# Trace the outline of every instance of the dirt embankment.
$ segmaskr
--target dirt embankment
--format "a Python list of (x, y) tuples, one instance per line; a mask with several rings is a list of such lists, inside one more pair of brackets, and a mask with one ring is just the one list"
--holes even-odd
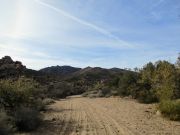
[(45, 123), (36, 131), (31, 134), (36, 135), (180, 135), (180, 122), (175, 122), (167, 120), (163, 118), (155, 113), (155, 105), (147, 105), (138, 103), (134, 100), (117, 98), (94, 98), (94, 99), (78, 97), (72, 97), (67, 99), (59, 101), (56, 101), (56, 103), (50, 106), (48, 112), (45, 113)]

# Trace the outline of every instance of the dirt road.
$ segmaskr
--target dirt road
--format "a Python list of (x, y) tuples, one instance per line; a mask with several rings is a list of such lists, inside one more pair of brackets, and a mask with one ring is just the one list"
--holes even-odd
[(155, 112), (155, 105), (146, 105), (138, 103), (134, 100), (130, 99), (112, 98), (95, 98), (91, 99), (89, 98), (85, 98), (71, 97), (71, 98), (59, 101), (49, 107), (49, 111), (45, 113), (45, 122), (42, 127), (32, 134), (35, 135), (180, 135), (180, 122), (175, 122), (167, 120), (159, 116)]

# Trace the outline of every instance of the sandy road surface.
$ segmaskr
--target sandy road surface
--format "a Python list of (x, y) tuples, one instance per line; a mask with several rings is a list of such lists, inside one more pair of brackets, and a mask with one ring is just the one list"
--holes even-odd
[(96, 98), (92, 99), (88, 98), (83, 98), (71, 97), (71, 98), (59, 101), (55, 101), (57, 102), (49, 107), (49, 111), (45, 113), (45, 123), (36, 131), (31, 134), (36, 135), (180, 135), (180, 122), (175, 122), (164, 119), (159, 116), (155, 114), (154, 105), (146, 105), (138, 103), (135, 100), (116, 98)]

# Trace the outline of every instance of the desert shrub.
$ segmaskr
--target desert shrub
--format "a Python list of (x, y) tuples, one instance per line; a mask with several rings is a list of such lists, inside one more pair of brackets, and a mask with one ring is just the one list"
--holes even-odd
[(7, 111), (8, 116), (12, 117), (12, 123), (17, 130), (28, 131), (35, 129), (39, 124), (40, 120), (39, 110), (40, 111), (45, 109), (45, 105), (43, 103), (41, 98), (37, 98), (39, 97), (39, 85), (31, 79), (24, 78), (20, 78), (17, 80), (1, 80), (0, 83), (0, 106), (5, 109), (6, 113)]
[(56, 83), (52, 83), (49, 87), (48, 89), (49, 89), (48, 93), (48, 97), (51, 98), (65, 98), (67, 96), (72, 95), (72, 88), (71, 84), (70, 84), (66, 82), (54, 82)]
[(21, 78), (16, 81), (10, 80), (1, 80), (0, 83), (0, 105), (6, 109), (13, 109), (13, 110), (17, 107), (24, 106), (28, 106), (32, 103), (30, 102), (35, 100), (35, 96), (37, 96), (37, 93), (36, 93), (38, 85), (33, 81), (34, 80)]
[[(96, 97), (105, 97), (106, 95), (105, 93), (103, 93), (103, 90), (98, 90), (98, 91), (96, 91), (96, 93), (94, 93), (94, 95), (96, 95)], [(93, 93), (92, 93), (93, 94)]]
[(138, 93), (137, 97), (136, 97), (139, 102), (149, 104), (150, 103), (157, 102), (157, 98), (153, 91), (151, 90), (140, 90)]
[(112, 89), (111, 94), (113, 96), (118, 96), (118, 91), (116, 89)]
[(40, 113), (36, 110), (31, 108), (23, 107), (20, 108), (19, 107), (15, 113), (14, 117), (14, 121), (16, 126), (19, 131), (30, 131), (36, 129), (39, 125), (41, 121), (41, 117)]
[(88, 97), (91, 98), (97, 98), (98, 97), (97, 94), (89, 94)]
[(164, 100), (160, 102), (159, 107), (159, 108), (163, 115), (171, 119), (172, 120), (180, 120), (180, 100), (178, 101), (179, 100), (174, 101), (168, 100)]
[(88, 92), (84, 92), (82, 95), (83, 97), (87, 97), (88, 96)]
[(128, 73), (124, 73), (122, 76), (122, 77), (119, 78), (118, 87), (118, 92), (120, 96), (128, 96), (132, 94), (132, 90), (136, 88), (137, 76), (137, 74), (132, 72), (126, 72)]
[(140, 70), (138, 84), (139, 88), (140, 89), (136, 91), (136, 95), (138, 99), (142, 102), (148, 103), (157, 102), (163, 100), (169, 100), (175, 98), (177, 98), (178, 93), (177, 78), (177, 73), (176, 69), (174, 65), (166, 61), (159, 61), (154, 64), (153, 63), (149, 63)]
[(108, 88), (110, 87), (105, 85), (105, 84), (97, 82), (97, 83), (93, 85), (93, 86), (89, 88), (89, 92), (88, 92), (83, 95), (87, 95), (87, 94), (96, 96), (97, 97), (106, 97), (106, 95), (111, 95), (111, 88)]
[(101, 89), (103, 96), (107, 96), (108, 94), (108, 97), (111, 93), (111, 92), (110, 88), (106, 87), (104, 87)]
[(112, 96), (111, 94), (104, 95), (106, 96), (104, 97), (108, 98)]
[(29, 107), (36, 110), (41, 111), (45, 111), (46, 109), (46, 105), (44, 104), (42, 99), (39, 98), (37, 99), (29, 101), (32, 102), (29, 104), (32, 104), (27, 107)]
[(50, 98), (46, 98), (42, 100), (42, 103), (45, 105), (49, 105), (54, 103), (56, 102), (52, 99)]
[(9, 119), (5, 112), (5, 111), (0, 110), (0, 135), (6, 135), (10, 134), (10, 130), (11, 128), (9, 124), (8, 123), (8, 119)]
[(138, 82), (139, 90), (137, 90), (136, 97), (140, 102), (145, 103), (150, 103), (157, 102), (156, 94), (154, 90), (153, 89), (153, 80), (155, 72), (156, 67), (155, 66), (153, 63), (150, 62), (147, 64), (140, 70)]
[(157, 62), (156, 63), (156, 68), (153, 80), (153, 89), (154, 89), (159, 100), (165, 100), (172, 99), (174, 96), (175, 91), (177, 86), (176, 85), (176, 75), (177, 73), (174, 65), (166, 61), (159, 61)]

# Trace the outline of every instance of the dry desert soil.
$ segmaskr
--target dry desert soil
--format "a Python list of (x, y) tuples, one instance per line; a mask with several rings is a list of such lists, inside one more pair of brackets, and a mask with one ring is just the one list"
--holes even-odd
[(70, 97), (66, 99), (57, 101), (53, 104), (48, 107), (48, 111), (44, 113), (44, 122), (37, 131), (28, 134), (37, 135), (180, 135), (180, 122), (176, 122), (168, 120), (164, 118), (156, 113), (156, 104), (151, 105), (143, 104), (138, 103), (136, 100), (124, 98), (86, 98), (79, 96), (73, 96), (75, 97)]

